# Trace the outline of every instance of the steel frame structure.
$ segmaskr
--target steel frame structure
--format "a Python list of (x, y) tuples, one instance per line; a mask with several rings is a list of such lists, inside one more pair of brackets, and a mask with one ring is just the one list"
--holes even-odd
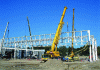
[[(4, 42), (3, 43), (1, 42), (0, 44), (3, 44), (0, 46), (0, 50), (3, 49), (15, 49), (15, 53), (17, 49), (18, 50), (24, 50), (29, 51), (29, 50), (34, 52), (35, 51), (45, 51), (43, 50), (34, 50), (33, 48), (31, 49), (26, 49), (29, 47), (33, 47), (31, 46), (36, 47), (38, 47), (36, 46), (41, 47), (42, 44), (42, 47), (51, 45), (53, 41), (55, 33), (50, 33), (52, 34), (47, 34), (37, 35), (27, 36), (19, 37), (15, 37), (2, 39), (0, 40)], [(93, 56), (93, 61), (91, 57), (90, 59), (90, 62), (97, 60), (97, 45), (96, 40), (93, 35), (90, 35), (90, 30), (84, 30), (82, 31), (77, 31), (66, 32), (62, 32), (61, 35), (60, 40), (58, 46), (62, 46), (63, 45), (68, 46), (66, 45), (71, 45), (72, 41), (72, 32), (75, 34), (73, 34), (74, 36), (73, 37), (74, 41), (73, 42), (74, 46), (77, 45), (85, 45), (88, 41), (90, 45), (90, 51), (89, 49), (90, 53), (90, 58), (92, 54)], [(91, 42), (92, 44), (92, 49), (91, 46)], [(27, 52), (26, 53), (27, 55)]]

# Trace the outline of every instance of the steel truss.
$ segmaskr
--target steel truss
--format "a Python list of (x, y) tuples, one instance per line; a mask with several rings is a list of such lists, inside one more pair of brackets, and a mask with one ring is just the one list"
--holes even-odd
[[(51, 45), (53, 41), (55, 34), (56, 33), (50, 33), (52, 34), (48, 34), (36, 35), (30, 36), (16, 37), (2, 39), (1, 42), (3, 40), (4, 41), (1, 46), (0, 49), (0, 50), (3, 49), (15, 49), (15, 51), (18, 50), (26, 50), (26, 51), (30, 50), (34, 52), (35, 51), (45, 51), (43, 50), (34, 50), (33, 48), (31, 49), (27, 49), (28, 47), (32, 48), (30, 47), (43, 47)], [(90, 51), (89, 49), (90, 53), (90, 58), (91, 56), (92, 55), (93, 55), (93, 61), (91, 57), (90, 59), (90, 62), (97, 60), (97, 45), (96, 40), (93, 35), (90, 35), (90, 30), (84, 30), (82, 31), (74, 31), (74, 38), (73, 36), (74, 42), (74, 46), (77, 45), (85, 45), (88, 41), (90, 45)], [(58, 46), (62, 46), (63, 45), (64, 46), (71, 45), (72, 41), (72, 32), (62, 32), (60, 38)], [(91, 42), (92, 44), (92, 49), (91, 46)], [(92, 53), (91, 52), (92, 50)]]

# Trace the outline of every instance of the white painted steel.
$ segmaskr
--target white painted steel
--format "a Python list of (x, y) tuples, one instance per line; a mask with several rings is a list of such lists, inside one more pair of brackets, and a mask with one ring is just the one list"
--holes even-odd
[[(33, 49), (32, 44), (35, 48), (37, 45), (41, 45), (47, 46), (45, 45), (51, 45), (53, 41), (55, 33), (50, 33), (52, 34), (47, 34), (37, 35), (29, 36), (15, 37), (9, 38), (9, 41), (8, 38), (5, 38), (3, 44), (3, 46), (0, 46), (0, 52), (2, 48), (5, 49), (15, 49), (15, 43), (16, 45), (16, 50), (22, 50), (26, 50), (26, 54), (27, 56), (27, 51), (34, 51), (32, 52), (36, 51), (36, 50)], [(95, 39), (95, 43), (94, 45), (93, 42), (94, 44), (93, 40), (94, 42), (94, 36), (92, 35), (90, 35), (90, 30), (84, 30), (82, 31), (74, 31), (74, 43), (76, 43), (76, 45), (81, 45), (85, 43), (89, 42), (90, 46), (89, 48), (90, 52), (90, 56), (91, 58), (91, 54), (93, 53), (93, 61), (96, 60), (97, 60), (97, 48), (96, 44), (97, 46), (96, 41)], [(63, 32), (61, 33), (67, 35), (65, 36), (60, 38), (60, 41), (62, 39), (66, 41), (63, 41), (63, 44), (59, 41), (59, 45), (60, 45), (64, 46), (62, 45), (68, 46), (67, 45), (71, 46), (72, 40), (72, 38), (71, 33), (73, 32)], [(92, 44), (93, 46), (92, 47), (92, 53), (91, 52), (91, 42), (92, 40)], [(14, 48), (8, 47), (7, 48), (8, 45), (13, 46), (14, 46)], [(27, 49), (27, 47), (32, 47), (32, 49)], [(17, 40), (19, 41), (15, 40), (20, 38), (22, 40), (19, 40)], [(84, 32), (88, 33), (85, 35), (84, 34), (83, 36)], [(90, 58), (90, 62), (92, 62), (92, 59)], [(34, 38), (31, 39), (31, 37), (33, 37), (35, 38), (33, 39)], [(23, 45), (25, 48), (23, 49)], [(95, 57), (96, 55), (96, 59), (94, 59)], [(79, 33), (79, 35), (76, 34)], [(23, 39), (26, 38), (26, 40)], [(29, 37), (30, 39), (30, 40), (28, 39)], [(18, 48), (19, 45), (20, 48)], [(41, 46), (37, 46), (39, 47)], [(37, 52), (38, 51), (39, 51), (38, 49)], [(42, 37), (44, 38), (41, 38)], [(85, 39), (87, 40), (84, 40)]]
[(90, 30), (88, 30), (89, 39), (89, 43), (90, 47), (89, 46), (90, 54), (89, 52), (90, 56), (90, 62), (92, 62), (91, 55), (91, 46), (90, 35)]
[(97, 44), (95, 39), (95, 51), (96, 55), (95, 53), (96, 59), (97, 61)]
[(95, 58), (94, 51), (95, 53), (94, 48), (94, 37), (92, 40), (92, 49), (93, 61), (95, 61)]

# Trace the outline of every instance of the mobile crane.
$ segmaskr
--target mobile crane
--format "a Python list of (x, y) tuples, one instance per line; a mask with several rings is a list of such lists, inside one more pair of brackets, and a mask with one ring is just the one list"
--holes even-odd
[(73, 10), (73, 20), (72, 31), (72, 49), (70, 57), (73, 58), (74, 57), (73, 48), (73, 41), (74, 29), (74, 7)]
[[(62, 61), (68, 61), (66, 62), (71, 61), (79, 61), (81, 59), (77, 56), (74, 56), (73, 59), (69, 56), (70, 57), (66, 56), (64, 57), (63, 57)], [(78, 54), (82, 53), (82, 51), (86, 51), (88, 49), (87, 45), (88, 47), (88, 41), (85, 46), (81, 49), (73, 53), (75, 54), (79, 53)]]
[(72, 49), (71, 53), (69, 57), (68, 56), (66, 61), (70, 61), (79, 60), (79, 57), (75, 56), (73, 50), (73, 43), (74, 37), (73, 39), (74, 33), (74, 11), (75, 9), (73, 7), (73, 17), (72, 30)]
[[(48, 58), (46, 57), (45, 59), (45, 56), (47, 56), (51, 58), (58, 58), (60, 55), (59, 51), (57, 51), (57, 45), (59, 41), (61, 33), (62, 28), (64, 23), (63, 20), (67, 7), (65, 5), (63, 13), (61, 17), (61, 19), (56, 32), (53, 42), (51, 48), (51, 50), (47, 51), (46, 54), (42, 55), (42, 61), (47, 61)], [(56, 46), (56, 47), (55, 48), (55, 46)]]
[(1, 50), (3, 46), (4, 41), (6, 33), (9, 23), (8, 21), (7, 24), (3, 37), (3, 38), (1, 42), (0, 49), (0, 56), (2, 56), (2, 51)]
[(73, 42), (74, 30), (74, 7), (73, 9), (73, 17), (72, 30), (72, 49), (71, 53), (69, 57), (67, 55), (67, 60), (65, 61), (74, 61), (74, 56), (75, 56), (73, 52)]
[[(29, 28), (30, 40), (32, 44), (31, 48), (32, 46), (32, 50), (33, 50), (33, 47), (32, 39), (30, 26), (28, 17), (27, 15), (28, 26)], [(30, 55), (30, 59), (33, 53), (33, 51), (31, 53)]]

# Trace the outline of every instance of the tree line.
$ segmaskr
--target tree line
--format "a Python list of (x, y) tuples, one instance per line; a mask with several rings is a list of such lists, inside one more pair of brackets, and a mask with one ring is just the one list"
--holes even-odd
[[(88, 56), (89, 56), (89, 45), (85, 46), (85, 45), (79, 48), (73, 48), (74, 55), (78, 55), (83, 56), (81, 55)], [(61, 46), (57, 48), (57, 52), (58, 50), (60, 54), (62, 56), (70, 55), (72, 50), (72, 47), (71, 46), (67, 47), (65, 46)], [(47, 46), (43, 47), (42, 45), (38, 47), (39, 46), (35, 47), (34, 48), (33, 46), (34, 50), (39, 49), (44, 49), (45, 50), (44, 54), (45, 53), (52, 48), (50, 47), (52, 46)], [(98, 46), (97, 49), (97, 54), (100, 55), (100, 46)], [(91, 46), (92, 46), (92, 45), (91, 44)], [(28, 48), (29, 50), (29, 47)]]

